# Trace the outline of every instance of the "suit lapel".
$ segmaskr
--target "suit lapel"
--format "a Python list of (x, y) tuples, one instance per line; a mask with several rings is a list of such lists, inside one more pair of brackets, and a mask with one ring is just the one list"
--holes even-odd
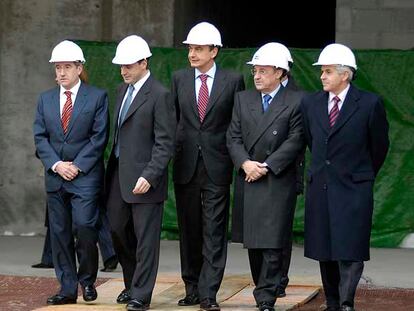
[(315, 109), (317, 117), (317, 121), (325, 132), (325, 133), (329, 133), (331, 129), (330, 128), (329, 118), (328, 111), (328, 107), (329, 93), (325, 92), (321, 92), (318, 97), (316, 102), (315, 103)]
[(358, 109), (358, 105), (357, 101), (359, 100), (360, 95), (358, 90), (356, 89), (351, 85), (346, 96), (345, 100), (343, 104), (336, 122), (331, 130), (329, 136), (331, 136), (341, 128)]
[(250, 99), (248, 99), (248, 107), (251, 114), (255, 123), (259, 123), (259, 122), (263, 116), (262, 104), (262, 100), (261, 93), (259, 92), (255, 92), (253, 97)]
[(56, 124), (57, 130), (59, 133), (59, 134), (63, 136), (64, 135), (61, 121), (60, 108), (60, 89), (61, 88), (57, 87), (55, 92), (52, 94), (50, 106), (50, 111), (53, 117), (54, 118), (52, 119), (57, 121)]
[(209, 112), (220, 96), (221, 94), (224, 90), (226, 83), (226, 76), (224, 72), (218, 68), (217, 68), (215, 76), (213, 80), (213, 83), (211, 93), (208, 104), (205, 117), (206, 118)]
[[(250, 140), (247, 144), (247, 149), (250, 150), (250, 149), (262, 135), (266, 130), (270, 126), (274, 120), (280, 116), (284, 110), (288, 108), (286, 92), (283, 87), (281, 87), (274, 98), (273, 98), (269, 107), (267, 111), (263, 113), (259, 123), (255, 130), (254, 130)], [(260, 102), (261, 105), (261, 97), (259, 92)]]
[(131, 115), (135, 113), (135, 111), (145, 103), (147, 99), (147, 96), (150, 91), (150, 90), (153, 80), (151, 75), (147, 80), (142, 86), (140, 90), (138, 92), (133, 100), (121, 125), (125, 123)]
[(189, 94), (189, 98), (191, 107), (198, 121), (199, 119), (198, 108), (197, 99), (195, 91), (195, 69), (191, 69), (186, 72), (186, 76), (185, 78), (186, 80), (184, 84), (186, 94)]
[(72, 114), (70, 119), (67, 132), (66, 131), (66, 136), (70, 133), (76, 120), (80, 113), (83, 109), (87, 102), (87, 95), (86, 88), (83, 82), (81, 84), (77, 94), (73, 108)]

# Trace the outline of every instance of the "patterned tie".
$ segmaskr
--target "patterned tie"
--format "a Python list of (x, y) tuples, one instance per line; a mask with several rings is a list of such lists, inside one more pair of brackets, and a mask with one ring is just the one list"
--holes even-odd
[(66, 101), (63, 107), (61, 118), (61, 122), (64, 134), (66, 134), (70, 120), (73, 109), (72, 101), (71, 97), (71, 93), (70, 91), (66, 91), (63, 93), (67, 96)]
[(340, 98), (337, 96), (335, 96), (332, 100), (334, 101), (334, 105), (331, 109), (330, 114), (329, 112), (329, 117), (330, 127), (332, 128), (334, 125), (336, 121), (339, 114), (339, 112), (338, 103), (340, 102)]
[(132, 96), (134, 91), (134, 87), (133, 85), (129, 85), (128, 89), (128, 93), (124, 103), (122, 107), (122, 109), (120, 113), (118, 125), (121, 125), (123, 122), (127, 113), (132, 102)]
[(209, 94), (208, 90), (207, 81), (208, 75), (204, 74), (202, 74), (199, 76), (201, 80), (201, 86), (199, 90), (198, 99), (198, 109), (200, 122), (202, 123), (204, 119), (209, 99)]
[(263, 108), (263, 110), (265, 113), (268, 109), (270, 104), (270, 100), (272, 99), (271, 95), (267, 94), (266, 93), (263, 97), (263, 103), (262, 101)]

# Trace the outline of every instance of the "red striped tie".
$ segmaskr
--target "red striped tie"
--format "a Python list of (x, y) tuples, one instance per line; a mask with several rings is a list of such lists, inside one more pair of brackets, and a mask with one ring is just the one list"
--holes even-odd
[(199, 90), (198, 99), (198, 109), (200, 122), (202, 123), (204, 119), (209, 99), (209, 95), (208, 88), (206, 81), (207, 81), (208, 75), (204, 74), (202, 74), (199, 76), (201, 80), (201, 86)]
[(338, 103), (340, 102), (340, 98), (337, 96), (336, 96), (332, 99), (334, 102), (334, 104), (330, 111), (329, 116), (330, 127), (332, 128), (334, 125), (336, 121), (339, 114), (339, 113)]
[(65, 91), (64, 93), (67, 97), (65, 104), (64, 103), (61, 119), (61, 121), (64, 134), (66, 134), (70, 120), (73, 109), (72, 101), (71, 96), (71, 92), (69, 91)]

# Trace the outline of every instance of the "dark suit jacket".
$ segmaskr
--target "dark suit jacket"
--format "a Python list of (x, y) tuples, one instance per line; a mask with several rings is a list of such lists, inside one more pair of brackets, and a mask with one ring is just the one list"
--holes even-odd
[(193, 175), (196, 167), (199, 152), (201, 151), (206, 169), (209, 176), (215, 184), (220, 185), (230, 184), (232, 179), (232, 172), (233, 166), (226, 145), (226, 132), (231, 119), (232, 110), (234, 102), (234, 96), (236, 92), (244, 89), (244, 83), (242, 75), (237, 73), (217, 68), (204, 121), (200, 124), (195, 91), (195, 69), (186, 69), (175, 72), (173, 76), (172, 89), (173, 96), (177, 111), (178, 121), (176, 143), (176, 152), (174, 160), (174, 169), (173, 174), (174, 182), (180, 184), (188, 183)]
[[(172, 156), (174, 147), (175, 124), (175, 112), (170, 93), (162, 84), (150, 76), (136, 95), (121, 125), (118, 129), (118, 118), (121, 105), (128, 85), (124, 83), (119, 87), (113, 120), (115, 130), (114, 141), (119, 130), (119, 180), (122, 198), (127, 203), (161, 203), (167, 198), (168, 174), (168, 163)], [(147, 193), (140, 195), (134, 195), (132, 191), (139, 177), (144, 177), (152, 186)], [(107, 169), (107, 179), (111, 178), (115, 162), (114, 150), (112, 149)]]
[(308, 173), (308, 179), (305, 205), (305, 256), (318, 260), (344, 260), (363, 261), (369, 259), (369, 245), (373, 206), (373, 189), (375, 177), (384, 161), (389, 147), (388, 132), (388, 125), (384, 108), (381, 100), (377, 95), (362, 91), (351, 85), (336, 122), (332, 130), (329, 125), (328, 108), (328, 93), (322, 91), (303, 98), (302, 107), (306, 140), (312, 155), (312, 160)]
[(47, 191), (57, 191), (65, 181), (50, 168), (58, 161), (72, 161), (81, 171), (77, 177), (70, 183), (76, 187), (91, 186), (101, 187), (104, 170), (103, 155), (108, 138), (108, 104), (107, 93), (103, 90), (81, 83), (75, 102), (67, 133), (63, 133), (60, 114), (59, 86), (40, 94), (33, 128), (36, 151), (45, 168), (45, 182)]
[[(296, 160), (296, 179), (297, 177), (296, 186), (296, 191), (298, 195), (303, 194), (304, 190), (304, 180), (305, 158), (305, 150), (306, 152), (305, 146), (304, 148)], [(288, 82), (285, 88), (292, 91), (302, 92), (303, 96), (307, 93), (301, 89), (296, 83), (296, 82), (292, 76), (289, 76)]]
[[(236, 242), (242, 242), (246, 248), (282, 248), (290, 237), (296, 198), (296, 169), (295, 160), (302, 149), (304, 145), (302, 122), (299, 108), (302, 94), (298, 92), (291, 91), (282, 87), (273, 99), (266, 114), (262, 112), (262, 100), (261, 93), (255, 90), (250, 90), (237, 93), (232, 120), (227, 133), (227, 144), (237, 172), (237, 177), (235, 183), (235, 197), (233, 215), (232, 239)], [(268, 163), (269, 173), (253, 183), (244, 182), (245, 174), (241, 166), (247, 160), (263, 162)]]

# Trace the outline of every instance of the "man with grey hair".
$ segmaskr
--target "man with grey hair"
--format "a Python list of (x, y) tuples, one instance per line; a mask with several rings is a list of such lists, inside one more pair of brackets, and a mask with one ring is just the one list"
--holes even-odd
[(305, 256), (319, 261), (322, 280), (328, 311), (353, 311), (355, 292), (363, 270), (364, 262), (369, 260), (369, 246), (373, 207), (373, 188), (375, 179), (385, 159), (389, 147), (388, 124), (385, 111), (380, 96), (357, 89), (351, 82), (357, 67), (354, 54), (348, 47), (340, 44), (331, 44), (324, 48), (315, 64), (321, 66), (321, 78), (323, 90), (304, 98), (302, 102), (303, 121), (306, 141), (311, 153), (311, 164), (308, 170), (305, 206)]

